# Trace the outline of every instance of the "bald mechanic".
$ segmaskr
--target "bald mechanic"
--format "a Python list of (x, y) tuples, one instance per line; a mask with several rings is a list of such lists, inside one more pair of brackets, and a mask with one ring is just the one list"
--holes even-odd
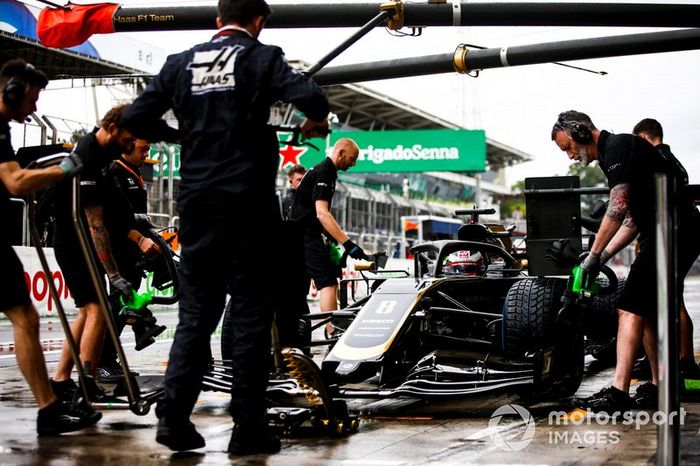
[[(335, 190), (338, 171), (345, 171), (354, 166), (359, 155), (359, 148), (353, 140), (343, 137), (335, 143), (331, 155), (311, 169), (303, 178), (297, 190), (292, 210), (292, 218), (302, 227), (307, 275), (312, 279), (320, 293), (320, 311), (332, 311), (337, 309), (337, 298), (338, 280), (341, 276), (340, 266), (334, 263), (331, 259), (327, 242), (341, 243), (349, 256), (355, 259), (368, 259), (362, 248), (355, 244), (341, 228), (330, 211)], [(332, 338), (334, 331), (332, 322), (326, 325), (326, 335)]]
[[(581, 265), (584, 275), (595, 277), (604, 263), (639, 235), (640, 250), (632, 265), (619, 304), (617, 347), (617, 362), (612, 385), (589, 397), (573, 400), (579, 407), (611, 414), (616, 412), (623, 413), (635, 406), (628, 393), (633, 365), (638, 347), (643, 343), (652, 369), (652, 386), (657, 387), (657, 355), (656, 322), (657, 285), (653, 231), (655, 224), (655, 198), (654, 179), (656, 172), (681, 179), (679, 173), (668, 160), (659, 156), (655, 148), (642, 138), (629, 134), (616, 135), (596, 128), (588, 115), (572, 110), (560, 114), (551, 132), (552, 139), (569, 158), (585, 167), (596, 160), (607, 177), (610, 190), (609, 205), (589, 253)], [(700, 253), (700, 244), (694, 236), (700, 226), (700, 214), (689, 199), (679, 199), (677, 204), (678, 216), (678, 250), (683, 252), (676, 265), (678, 277), (682, 280)], [(636, 397), (649, 399), (648, 394), (639, 393), (639, 386)]]

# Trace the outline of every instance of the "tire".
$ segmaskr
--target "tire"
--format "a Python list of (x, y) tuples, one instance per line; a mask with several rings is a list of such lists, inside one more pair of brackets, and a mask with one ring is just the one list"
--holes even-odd
[(550, 344), (555, 331), (554, 326), (557, 314), (561, 307), (560, 299), (564, 292), (566, 284), (564, 280), (553, 278), (531, 278), (518, 281), (509, 289), (506, 299), (503, 322), (503, 346), (505, 351), (512, 355), (521, 355), (527, 352), (536, 351), (546, 344)]
[(591, 302), (587, 303), (582, 306), (582, 317), (584, 333), (587, 337), (600, 341), (610, 341), (615, 338), (617, 334), (618, 318), (618, 302), (622, 295), (624, 288), (626, 279), (619, 276), (617, 289), (613, 293), (605, 295), (596, 295)]
[(557, 327), (557, 315), (562, 306), (561, 300), (566, 286), (566, 280), (558, 278), (537, 278), (521, 280), (513, 285), (506, 296), (503, 319), (503, 346), (506, 353), (513, 356), (523, 358), (527, 353), (539, 354), (534, 383), (532, 389), (520, 395), (540, 398), (569, 396), (576, 392), (583, 378), (584, 358), (583, 335), (574, 329), (562, 329)]
[(605, 295), (596, 295), (592, 301), (582, 306), (582, 313), (583, 329), (587, 340), (586, 347), (586, 353), (602, 363), (609, 365), (614, 365), (616, 361), (616, 340), (618, 325), (618, 303), (624, 289), (626, 278), (618, 277), (618, 287), (613, 293)]

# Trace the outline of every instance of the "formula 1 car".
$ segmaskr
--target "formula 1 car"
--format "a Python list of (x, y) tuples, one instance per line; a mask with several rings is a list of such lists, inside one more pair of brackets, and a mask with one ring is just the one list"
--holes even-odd
[[(524, 396), (545, 398), (569, 396), (576, 391), (583, 375), (584, 337), (580, 323), (582, 314), (602, 306), (590, 293), (577, 293), (571, 289), (570, 280), (564, 277), (532, 277), (525, 274), (519, 262), (500, 245), (499, 234), (477, 223), (463, 225), (457, 241), (436, 241), (414, 246), (414, 277), (384, 279), (371, 295), (352, 306), (358, 313), (321, 364), (324, 379), (338, 387), (338, 396), (358, 397), (412, 396), (425, 398), (468, 395), (510, 388)], [(603, 292), (617, 290), (617, 279), (608, 268), (605, 272), (608, 282)], [(361, 384), (366, 388), (356, 389), (352, 384)]]
[[(459, 239), (428, 242), (413, 247), (414, 271), (412, 276), (395, 277), (374, 268), (361, 272), (364, 280), (372, 281), (368, 295), (336, 312), (303, 315), (316, 329), (330, 319), (346, 322), (337, 327), (341, 335), (325, 343), (333, 346), (318, 367), (311, 357), (298, 350), (275, 348), (276, 362), (268, 390), (270, 422), (291, 430), (305, 422), (329, 428), (338, 433), (353, 429), (357, 422), (348, 412), (343, 398), (378, 398), (393, 397), (430, 398), (459, 397), (499, 391), (512, 391), (529, 398), (550, 399), (572, 395), (579, 387), (584, 371), (584, 338), (581, 320), (583, 313), (599, 312), (606, 306), (615, 306), (603, 293), (617, 290), (617, 279), (611, 269), (605, 269), (601, 295), (594, 295), (588, 290), (574, 290), (571, 277), (536, 277), (527, 275), (520, 262), (504, 249), (502, 239), (509, 235), (509, 231), (493, 231), (473, 220), (460, 228)], [(205, 379), (205, 388), (225, 391), (230, 389), (230, 370), (225, 361), (214, 364)], [(222, 349), (231, 343), (223, 331)], [(462, 211), (475, 216), (487, 210)], [(224, 314), (224, 329), (229, 316)]]

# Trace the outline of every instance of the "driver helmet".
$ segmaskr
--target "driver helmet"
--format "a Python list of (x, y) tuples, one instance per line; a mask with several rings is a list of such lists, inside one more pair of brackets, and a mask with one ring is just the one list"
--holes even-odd
[(461, 275), (472, 276), (483, 275), (486, 268), (481, 252), (475, 252), (467, 250), (461, 250), (452, 253), (446, 257), (443, 269), (445, 275)]

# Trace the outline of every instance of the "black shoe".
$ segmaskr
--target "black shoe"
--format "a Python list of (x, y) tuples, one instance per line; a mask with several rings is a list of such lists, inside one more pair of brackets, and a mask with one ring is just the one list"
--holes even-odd
[(228, 452), (236, 455), (249, 455), (263, 453), (269, 454), (279, 452), (281, 448), (281, 444), (279, 438), (268, 431), (267, 427), (242, 427), (237, 424), (234, 427), (228, 448)]
[(600, 391), (588, 397), (582, 398), (575, 398), (573, 402), (575, 406), (595, 412), (605, 412), (610, 416), (622, 414), (632, 409), (634, 404), (628, 393), (611, 386)]
[(658, 387), (651, 382), (646, 382), (638, 387), (633, 400), (637, 407), (641, 409), (657, 409), (658, 403)]
[(119, 365), (114, 364), (109, 366), (99, 367), (96, 372), (96, 382), (104, 384), (112, 384), (117, 383), (123, 379), (124, 375), (123, 371)]
[(186, 451), (201, 448), (205, 446), (204, 438), (197, 432), (194, 425), (188, 421), (181, 423), (170, 423), (164, 418), (159, 418), (156, 440), (157, 442), (168, 447), (174, 451)]
[(48, 406), (39, 410), (37, 421), (37, 433), (41, 436), (49, 436), (79, 430), (93, 425), (101, 419), (102, 414), (86, 404), (80, 405), (75, 405), (71, 403), (64, 403), (58, 400)]
[(62, 381), (55, 381), (52, 379), (50, 379), (50, 383), (54, 393), (56, 395), (57, 399), (63, 402), (72, 402), (75, 394), (78, 389), (78, 385), (71, 379), (67, 379)]

